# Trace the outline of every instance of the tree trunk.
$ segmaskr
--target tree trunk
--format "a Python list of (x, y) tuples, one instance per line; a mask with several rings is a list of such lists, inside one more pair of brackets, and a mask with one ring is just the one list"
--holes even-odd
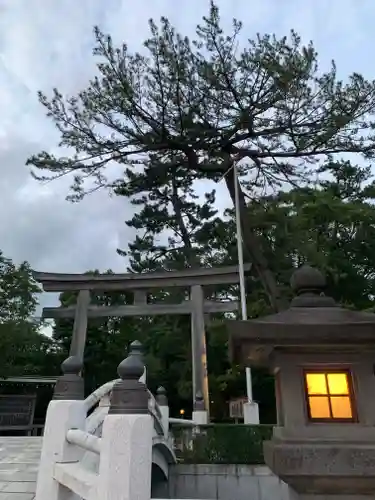
[[(266, 259), (263, 252), (261, 239), (252, 229), (253, 226), (250, 213), (247, 207), (244, 195), (241, 187), (239, 183), (239, 206), (243, 240), (243, 244), (259, 277), (273, 309), (276, 312), (283, 310), (287, 307), (287, 302), (283, 298), (275, 276)], [(227, 187), (235, 207), (235, 181), (231, 170), (225, 177)]]
[(199, 263), (196, 260), (193, 247), (191, 243), (191, 240), (183, 218), (181, 201), (178, 195), (178, 191), (174, 177), (172, 180), (172, 195), (171, 199), (177, 222), (178, 226), (181, 236), (183, 244), (183, 250), (186, 259), (186, 263), (192, 268), (199, 267)]

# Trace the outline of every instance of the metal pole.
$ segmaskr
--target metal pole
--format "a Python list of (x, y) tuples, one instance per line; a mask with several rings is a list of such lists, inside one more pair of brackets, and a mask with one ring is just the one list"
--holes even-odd
[[(247, 306), (246, 301), (245, 278), (244, 269), (243, 246), (242, 232), (240, 215), (239, 196), (239, 190), (237, 168), (236, 162), (235, 164), (234, 162), (233, 171), (235, 190), (235, 207), (236, 229), (237, 242), (238, 262), (239, 267), (240, 289), (241, 312), (242, 316), (242, 320), (247, 320)], [(252, 388), (251, 369), (246, 366), (246, 381), (247, 397), (249, 402), (252, 402), (253, 397), (252, 392)]]

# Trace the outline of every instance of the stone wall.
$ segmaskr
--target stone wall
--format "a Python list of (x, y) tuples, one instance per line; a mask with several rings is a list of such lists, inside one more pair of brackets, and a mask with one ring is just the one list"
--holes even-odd
[(171, 466), (169, 481), (169, 498), (188, 499), (225, 500), (292, 500), (289, 495), (289, 488), (265, 466), (229, 465), (181, 465)]
[[(374, 500), (375, 496), (367, 496), (339, 495), (327, 496), (313, 495), (301, 496), (292, 491), (265, 466), (231, 465), (178, 465), (171, 466), (168, 487), (168, 497), (173, 499), (236, 500)], [(154, 493), (153, 498), (166, 498), (167, 489), (162, 488)]]

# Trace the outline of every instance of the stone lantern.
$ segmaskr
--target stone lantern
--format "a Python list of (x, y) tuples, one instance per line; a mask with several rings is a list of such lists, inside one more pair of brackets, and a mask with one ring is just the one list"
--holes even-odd
[(291, 284), (296, 296), (292, 301), (289, 309), (276, 314), (248, 321), (229, 321), (231, 355), (235, 361), (253, 366), (269, 366), (275, 376), (277, 413), (277, 425), (274, 429), (272, 440), (264, 443), (265, 460), (270, 469), (304, 498), (323, 498), (315, 495), (330, 495), (355, 500), (370, 495), (375, 499), (375, 314), (350, 310), (338, 306), (332, 298), (324, 295), (325, 279), (317, 269), (304, 265), (293, 274)]

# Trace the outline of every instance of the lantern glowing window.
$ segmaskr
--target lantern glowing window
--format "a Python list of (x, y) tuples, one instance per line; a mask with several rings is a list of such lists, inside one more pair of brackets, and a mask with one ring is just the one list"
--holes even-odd
[(307, 402), (309, 418), (313, 421), (324, 421), (328, 420), (337, 421), (354, 421), (352, 393), (350, 389), (350, 376), (348, 372), (331, 371), (333, 372), (305, 372), (305, 383), (307, 395)]

